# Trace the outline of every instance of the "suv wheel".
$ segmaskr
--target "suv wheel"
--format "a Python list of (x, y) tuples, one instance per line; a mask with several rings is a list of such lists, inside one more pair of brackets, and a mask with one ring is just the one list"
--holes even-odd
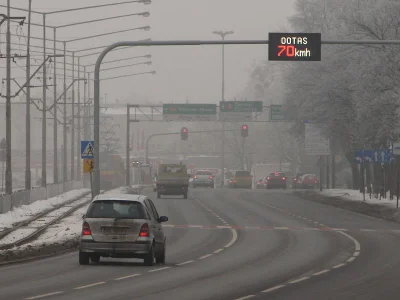
[(79, 251), (79, 264), (82, 265), (88, 265), (89, 263), (89, 259), (90, 257), (88, 253), (83, 252)]
[(91, 262), (95, 263), (99, 263), (100, 261), (100, 255), (94, 254), (93, 253), (90, 257)]

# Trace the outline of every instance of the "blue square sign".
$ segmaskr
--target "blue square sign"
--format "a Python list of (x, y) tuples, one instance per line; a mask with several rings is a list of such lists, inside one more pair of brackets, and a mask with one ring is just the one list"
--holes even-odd
[(81, 158), (84, 159), (90, 159), (94, 158), (94, 141), (81, 141)]

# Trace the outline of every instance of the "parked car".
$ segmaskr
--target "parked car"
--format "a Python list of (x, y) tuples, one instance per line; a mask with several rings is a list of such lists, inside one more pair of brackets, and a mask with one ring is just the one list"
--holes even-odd
[(100, 257), (127, 258), (139, 258), (144, 260), (144, 264), (149, 266), (153, 265), (155, 259), (157, 263), (165, 263), (166, 257), (166, 239), (161, 223), (169, 220), (166, 216), (159, 216), (156, 208), (154, 204), (148, 197), (141, 195), (115, 194), (102, 194), (95, 197), (88, 208), (86, 213), (83, 217), (83, 222), (79, 248), (79, 263), (86, 266), (90, 261), (96, 263), (100, 262)]
[(280, 172), (272, 172), (274, 173), (270, 173), (266, 181), (266, 187), (267, 189), (276, 188), (281, 188), (286, 189), (287, 187), (287, 178), (285, 174), (286, 173)]
[(306, 174), (301, 177), (300, 183), (299, 183), (301, 188), (314, 188), (318, 187), (319, 183), (319, 181), (318, 177), (314, 174)]

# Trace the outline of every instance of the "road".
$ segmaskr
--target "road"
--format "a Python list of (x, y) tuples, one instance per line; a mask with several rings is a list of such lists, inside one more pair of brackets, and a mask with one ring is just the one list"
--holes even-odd
[(160, 214), (169, 216), (169, 222), (165, 223), (165, 231), (168, 239), (167, 264), (145, 267), (140, 260), (125, 260), (103, 259), (99, 265), (79, 266), (77, 252), (23, 264), (2, 267), (0, 273), (0, 299), (75, 299), (96, 300), (161, 299), (165, 300), (188, 299), (232, 300), (239, 299), (341, 299), (351, 300), (362, 299), (398, 299), (400, 291), (399, 279), (400, 275), (400, 225), (300, 199), (284, 191), (206, 189), (192, 189), (187, 200), (175, 198), (156, 199), (155, 194), (151, 194)]

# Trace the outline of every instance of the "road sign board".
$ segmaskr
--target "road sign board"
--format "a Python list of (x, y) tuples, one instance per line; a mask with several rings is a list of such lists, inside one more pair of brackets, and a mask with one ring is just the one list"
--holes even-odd
[(393, 156), (389, 149), (377, 149), (373, 150), (363, 150), (355, 151), (354, 153), (354, 157), (355, 161), (357, 164), (366, 163), (389, 163), (393, 157)]
[(321, 61), (321, 33), (269, 33), (269, 40), (268, 51), (269, 61)]
[(240, 112), (244, 113), (253, 112), (262, 112), (263, 110), (263, 102), (261, 101), (221, 101), (220, 104), (220, 112)]
[(163, 120), (166, 121), (217, 121), (217, 110), (215, 104), (163, 104)]
[(90, 159), (94, 158), (94, 141), (81, 141), (81, 158), (84, 159)]
[(0, 149), (6, 149), (7, 143), (6, 144), (6, 140), (7, 139), (3, 138), (0, 143)]
[(329, 139), (322, 135), (320, 128), (317, 124), (306, 123), (305, 126), (305, 146), (306, 154), (309, 155), (330, 155), (330, 146)]
[(287, 116), (286, 110), (285, 110), (283, 105), (271, 105), (270, 110), (270, 121), (283, 121), (288, 119)]
[(253, 113), (262, 112), (263, 110), (263, 105), (262, 101), (224, 101), (220, 103), (220, 108), (219, 121), (251, 121), (253, 118)]
[(93, 159), (84, 159), (83, 162), (83, 172), (86, 173), (90, 173), (93, 169), (94, 164)]
[(400, 144), (398, 141), (397, 143), (393, 143), (393, 154), (396, 155), (400, 155)]

